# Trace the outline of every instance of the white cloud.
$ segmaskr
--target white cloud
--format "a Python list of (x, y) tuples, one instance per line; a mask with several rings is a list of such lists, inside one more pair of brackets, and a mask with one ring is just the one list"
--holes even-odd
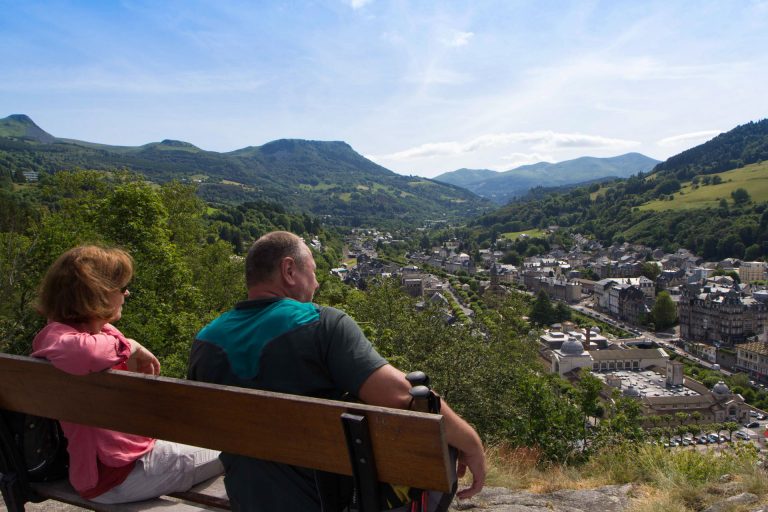
[(703, 142), (708, 140), (721, 133), (722, 133), (722, 130), (709, 130), (705, 131), (702, 131), (687, 133), (665, 138), (657, 141), (657, 145), (662, 147), (675, 146), (683, 144), (689, 144), (693, 142)]
[(348, 2), (350, 6), (352, 9), (357, 10), (362, 8), (372, 2), (372, 0), (349, 0)]
[(485, 134), (464, 142), (455, 141), (428, 143), (391, 154), (374, 157), (382, 160), (397, 161), (412, 159), (463, 155), (477, 152), (484, 149), (505, 147), (515, 144), (531, 144), (534, 151), (542, 151), (563, 148), (626, 148), (639, 145), (639, 142), (577, 133), (562, 133), (550, 131), (536, 131), (534, 132), (513, 132), (507, 133)]
[(447, 38), (442, 41), (445, 45), (453, 47), (461, 47), (467, 45), (474, 36), (474, 32), (456, 32), (449, 38)]
[(470, 76), (447, 69), (443, 69), (435, 67), (429, 67), (404, 79), (408, 83), (415, 83), (422, 86), (429, 85), (455, 85), (467, 83), (471, 80)]
[(533, 164), (541, 162), (553, 162), (554, 158), (550, 155), (545, 155), (537, 153), (512, 153), (502, 157), (505, 169), (516, 168), (525, 165)]

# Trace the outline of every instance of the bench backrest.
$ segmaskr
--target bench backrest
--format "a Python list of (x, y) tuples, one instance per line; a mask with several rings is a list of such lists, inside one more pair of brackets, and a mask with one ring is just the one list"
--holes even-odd
[(442, 416), (409, 411), (187, 381), (112, 370), (83, 376), (70, 375), (55, 368), (49, 362), (28, 357), (0, 354), (0, 408), (230, 452), (262, 459), (348, 475), (352, 472), (340, 416), (346, 411), (366, 416), (379, 480), (391, 483), (444, 491), (450, 491), (449, 461)]

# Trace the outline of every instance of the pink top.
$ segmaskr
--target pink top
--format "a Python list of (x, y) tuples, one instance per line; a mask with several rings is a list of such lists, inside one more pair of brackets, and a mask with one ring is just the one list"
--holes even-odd
[[(34, 337), (32, 356), (47, 359), (55, 366), (65, 372), (78, 375), (83, 375), (108, 369), (127, 370), (126, 362), (131, 352), (131, 346), (123, 334), (110, 324), (106, 324), (98, 334), (91, 334), (76, 324), (70, 325), (57, 322), (51, 322)], [(72, 485), (80, 494), (95, 487), (99, 480), (97, 458), (104, 466), (121, 467), (133, 462), (152, 449), (155, 439), (129, 434), (62, 421), (61, 425), (68, 442), (68, 450), (70, 458), (69, 478)]]

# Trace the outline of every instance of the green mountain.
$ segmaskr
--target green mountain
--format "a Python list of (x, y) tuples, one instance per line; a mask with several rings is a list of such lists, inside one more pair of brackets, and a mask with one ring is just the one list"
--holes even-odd
[(505, 172), (496, 172), (484, 169), (478, 170), (462, 169), (437, 176), (434, 180), (461, 186), (481, 196), (503, 204), (513, 198), (525, 195), (530, 189), (541, 186), (548, 187), (556, 187), (620, 177), (626, 178), (634, 174), (651, 170), (658, 161), (638, 153), (630, 153), (609, 158), (583, 157), (553, 164), (545, 162), (522, 166)]
[(391, 225), (395, 223), (417, 223), (427, 219), (463, 220), (487, 210), (490, 203), (459, 187), (423, 178), (399, 175), (365, 158), (343, 142), (280, 140), (227, 153), (206, 151), (186, 142), (170, 140), (138, 146), (114, 146), (54, 137), (42, 130), (27, 116), (14, 115), (0, 120), (0, 175), (13, 176), (27, 170), (50, 173), (73, 168), (110, 169), (124, 168), (140, 173), (156, 183), (177, 179), (197, 183), (200, 196), (212, 202), (233, 203), (264, 200), (277, 202), (289, 209), (324, 217), (327, 222), (348, 225)]
[(14, 140), (35, 142), (44, 143), (51, 143), (55, 141), (55, 137), (49, 134), (36, 125), (28, 116), (21, 114), (13, 114), (4, 119), (0, 120), (0, 137), (8, 138)]
[(505, 234), (554, 225), (591, 236), (607, 244), (626, 241), (641, 243), (671, 251), (682, 246), (708, 259), (733, 257), (751, 260), (768, 257), (768, 119), (739, 126), (701, 145), (674, 156), (659, 164), (647, 175), (638, 175), (608, 183), (594, 184), (563, 192), (533, 194), (531, 199), (518, 200), (473, 221), (474, 233), (480, 241)]
[(472, 185), (490, 179), (499, 175), (500, 172), (486, 169), (471, 169), (463, 168), (455, 171), (447, 172), (439, 175), (434, 178), (437, 181), (451, 184), (469, 189)]

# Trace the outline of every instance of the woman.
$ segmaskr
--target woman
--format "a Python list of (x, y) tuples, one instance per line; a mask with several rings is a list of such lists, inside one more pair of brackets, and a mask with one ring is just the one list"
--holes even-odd
[[(32, 356), (44, 358), (63, 371), (80, 375), (110, 369), (135, 371), (155, 375), (159, 374), (161, 364), (152, 353), (136, 341), (126, 337), (110, 323), (120, 319), (125, 298), (130, 295), (128, 285), (133, 275), (133, 261), (127, 253), (119, 249), (90, 246), (81, 246), (67, 251), (56, 260), (47, 272), (40, 287), (38, 309), (48, 320), (48, 324), (35, 336)], [(67, 439), (70, 458), (69, 481), (83, 498), (101, 503), (120, 503), (147, 499), (168, 493), (188, 490), (193, 485), (221, 473), (223, 469), (215, 451), (62, 421), (61, 425)]]

